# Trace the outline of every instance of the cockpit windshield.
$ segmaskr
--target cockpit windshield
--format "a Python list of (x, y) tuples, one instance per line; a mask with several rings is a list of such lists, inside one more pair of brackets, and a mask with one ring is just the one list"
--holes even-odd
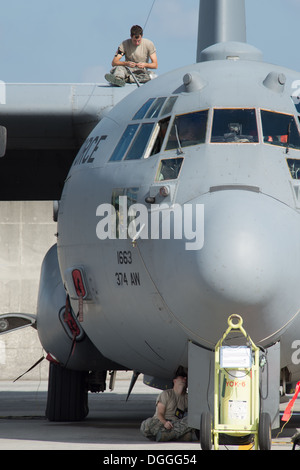
[(203, 111), (195, 112), (181, 115), (177, 115), (174, 120), (172, 127), (166, 147), (166, 150), (170, 150), (195, 145), (201, 144), (205, 142), (208, 113), (208, 109)]
[[(119, 140), (111, 156), (110, 161), (146, 159), (165, 151), (174, 150), (181, 150), (186, 147), (197, 146), (206, 142), (207, 129), (210, 129), (209, 110), (207, 109), (176, 115), (172, 121), (171, 112), (179, 96), (151, 98), (144, 103), (133, 117), (131, 122), (127, 126)], [(249, 108), (215, 108), (212, 113), (211, 136), (210, 140), (211, 144), (220, 143), (226, 144), (231, 143), (262, 143), (300, 150), (300, 135), (295, 115), (261, 109)], [(299, 167), (296, 172), (292, 169), (293, 174), (299, 173)], [(259, 127), (257, 121), (260, 117)]]
[(132, 160), (145, 159), (160, 152), (169, 124), (173, 108), (179, 96), (164, 97), (151, 98), (144, 103), (135, 114), (132, 119), (133, 123), (129, 124), (124, 131), (111, 156), (110, 161)]
[(261, 110), (261, 114), (263, 134), (263, 141), (268, 144), (292, 148), (296, 149), (300, 149), (300, 138), (298, 129), (293, 115), (279, 113), (263, 110)]
[(214, 111), (212, 132), (211, 139), (212, 143), (258, 143), (258, 134), (255, 109), (215, 109)]

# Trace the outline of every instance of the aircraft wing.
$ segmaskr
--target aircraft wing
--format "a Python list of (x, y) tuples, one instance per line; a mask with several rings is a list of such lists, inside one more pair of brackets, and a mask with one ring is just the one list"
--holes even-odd
[(43, 200), (59, 199), (64, 180), (69, 168), (81, 145), (94, 127), (116, 103), (136, 88), (134, 84), (120, 88), (102, 84), (6, 84), (0, 81), (0, 155), (4, 155), (0, 160), (0, 200), (24, 200), (28, 199)]
[[(135, 89), (135, 85), (119, 88), (103, 84), (6, 84), (0, 81), (0, 157), (0, 201), (31, 200), (58, 200), (68, 171), (80, 147), (94, 127), (114, 105), (129, 93)], [(8, 313), (0, 315), (0, 334), (29, 326), (36, 327), (36, 316), (28, 313)]]

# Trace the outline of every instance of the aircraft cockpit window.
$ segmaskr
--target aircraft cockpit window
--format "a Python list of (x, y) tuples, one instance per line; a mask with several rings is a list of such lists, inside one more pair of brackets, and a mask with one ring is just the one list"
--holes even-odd
[(157, 121), (158, 115), (164, 115), (171, 114), (174, 105), (177, 99), (177, 96), (168, 97), (151, 98), (138, 110), (133, 118), (133, 121), (146, 119), (150, 119), (155, 122), (141, 122), (128, 125), (117, 145), (109, 161), (134, 160), (148, 157), (157, 154), (161, 151), (163, 142), (170, 122), (170, 115)]
[(177, 100), (178, 96), (171, 96), (166, 102), (164, 105), (163, 110), (162, 108), (161, 116), (168, 115), (166, 114), (171, 114), (172, 111), (175, 103)]
[(157, 98), (145, 116), (145, 118), (149, 119), (150, 118), (154, 118), (158, 117), (159, 114), (163, 105), (166, 100), (166, 97), (161, 97), (163, 98)]
[(300, 114), (300, 101), (299, 96), (295, 97), (291, 97), (292, 100), (296, 109), (297, 113)]
[(151, 98), (139, 109), (135, 115), (134, 114), (133, 120), (136, 120), (143, 119), (145, 115), (155, 100), (155, 98)]
[(178, 178), (181, 167), (183, 162), (183, 157), (178, 157), (180, 158), (163, 159), (160, 163), (156, 177), (156, 181), (173, 180)]
[(133, 142), (131, 147), (128, 152), (125, 159), (128, 160), (132, 160), (139, 159), (143, 156), (145, 149), (146, 148), (154, 126), (154, 123), (144, 123), (146, 124), (142, 124)]
[(214, 143), (258, 143), (258, 135), (256, 117), (255, 109), (215, 109), (214, 112), (211, 142)]
[(150, 156), (158, 154), (161, 150), (162, 146), (168, 127), (170, 121), (170, 117), (163, 119), (156, 124), (144, 156), (144, 158), (148, 158)]
[(208, 109), (203, 111), (195, 112), (182, 115), (179, 115), (175, 117), (166, 147), (166, 150), (170, 150), (195, 145), (201, 144), (205, 142), (208, 113)]
[(123, 158), (125, 153), (133, 138), (139, 125), (137, 124), (130, 124), (132, 125), (128, 125), (122, 136), (115, 149), (110, 159), (110, 161), (119, 161)]
[(263, 133), (263, 139), (265, 143), (273, 145), (292, 148), (296, 149), (300, 149), (300, 137), (298, 129), (293, 115), (279, 113), (263, 110), (261, 110), (261, 114)]
[(300, 103), (295, 103), (295, 107), (297, 111), (297, 113), (299, 113), (300, 115)]
[(290, 171), (290, 173), (293, 179), (300, 180), (300, 160), (294, 159), (287, 159), (287, 163)]
[(144, 118), (148, 119), (151, 118), (155, 118), (159, 116), (159, 115), (163, 116), (171, 113), (178, 96), (172, 96), (168, 98), (164, 97), (154, 98), (149, 99), (137, 112), (134, 116), (132, 120), (140, 120)]

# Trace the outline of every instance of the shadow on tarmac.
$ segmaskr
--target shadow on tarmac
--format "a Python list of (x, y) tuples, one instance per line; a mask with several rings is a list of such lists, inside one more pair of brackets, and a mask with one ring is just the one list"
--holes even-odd
[[(200, 442), (183, 442), (158, 443), (149, 441), (142, 436), (139, 429), (142, 421), (153, 414), (155, 409), (155, 401), (159, 391), (153, 389), (150, 394), (137, 386), (137, 390), (131, 394), (128, 401), (126, 401), (127, 393), (125, 383), (121, 392), (108, 392), (97, 394), (89, 394), (89, 414), (84, 421), (69, 423), (64, 422), (58, 423), (49, 422), (45, 417), (47, 394), (46, 390), (39, 390), (37, 385), (28, 391), (8, 390), (1, 391), (1, 382), (0, 385), (0, 450), (102, 450), (127, 451), (131, 449), (140, 450), (169, 449), (174, 451), (187, 450), (195, 452), (200, 450)], [(300, 428), (300, 413), (295, 413), (284, 427), (273, 432), (272, 441), (272, 450), (292, 450), (291, 437), (295, 434), (296, 428)]]

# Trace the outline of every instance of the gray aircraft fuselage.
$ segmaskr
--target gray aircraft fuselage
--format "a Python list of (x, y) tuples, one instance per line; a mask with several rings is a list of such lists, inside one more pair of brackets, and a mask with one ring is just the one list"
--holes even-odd
[[(244, 44), (240, 51), (238, 43), (224, 43), (221, 48), (210, 49), (202, 62), (173, 71), (142, 86), (125, 98), (96, 126), (76, 157), (65, 184), (58, 212), (58, 258), (64, 285), (69, 293), (74, 311), (78, 311), (78, 299), (71, 272), (80, 268), (85, 284), (86, 296), (83, 301), (83, 316), (82, 327), (92, 342), (105, 357), (128, 368), (158, 377), (171, 377), (178, 364), (187, 365), (188, 341), (212, 350), (226, 328), (229, 314), (242, 315), (245, 328), (255, 343), (264, 347), (281, 340), (282, 366), (289, 365), (296, 374), (299, 369), (291, 360), (293, 342), (299, 338), (300, 274), (300, 205), (299, 192), (300, 144), (297, 100), (291, 98), (300, 75), (290, 70), (262, 62), (259, 53)], [(171, 232), (165, 236), (154, 230), (152, 216), (159, 213)], [(195, 122), (199, 128), (195, 137), (188, 136), (185, 127)], [(128, 227), (136, 222), (136, 240), (132, 230), (129, 234), (123, 219), (128, 216)], [(138, 225), (137, 208), (144, 207), (143, 224)], [(172, 224), (168, 218), (176, 207), (179, 222)], [(150, 98), (154, 108), (146, 114)], [(174, 236), (174, 229), (181, 229), (181, 235)]]

